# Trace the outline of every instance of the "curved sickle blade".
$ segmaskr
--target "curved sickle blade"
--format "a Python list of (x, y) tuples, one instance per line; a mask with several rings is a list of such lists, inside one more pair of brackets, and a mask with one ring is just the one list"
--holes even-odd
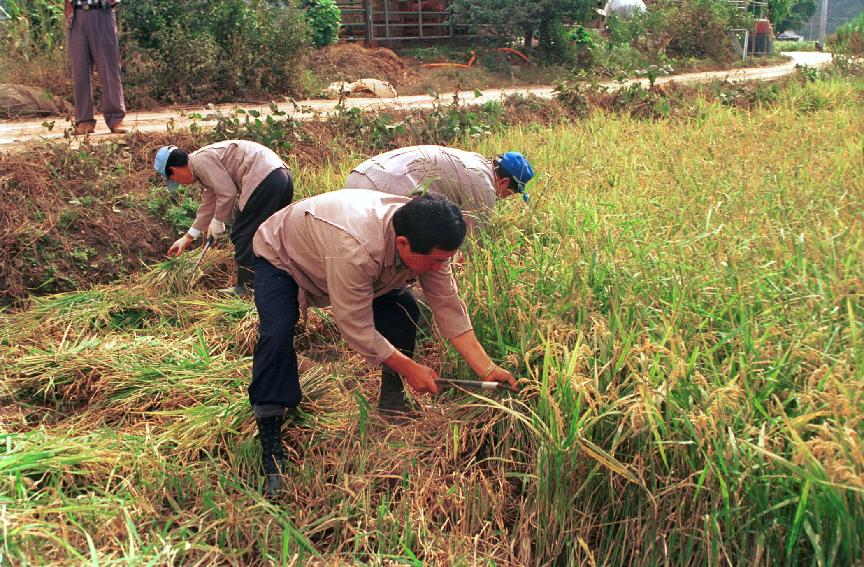
[(215, 240), (214, 236), (209, 236), (206, 241), (198, 258), (193, 268), (193, 271), (197, 269), (200, 265), (202, 261), (204, 256), (210, 247), (211, 247)]

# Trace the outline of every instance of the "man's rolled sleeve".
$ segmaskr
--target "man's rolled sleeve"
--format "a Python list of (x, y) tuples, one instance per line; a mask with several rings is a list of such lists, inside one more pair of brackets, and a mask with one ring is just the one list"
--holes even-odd
[(441, 270), (419, 274), (418, 278), (433, 315), (441, 333), (445, 338), (450, 339), (465, 333), (473, 328), (464, 303), (458, 295), (458, 289), (450, 268), (449, 264)]

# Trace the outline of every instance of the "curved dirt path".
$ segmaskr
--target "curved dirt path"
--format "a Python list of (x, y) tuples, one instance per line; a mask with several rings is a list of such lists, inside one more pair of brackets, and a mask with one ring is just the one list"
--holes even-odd
[[(656, 84), (706, 82), (721, 80), (732, 82), (776, 79), (792, 73), (797, 65), (822, 66), (832, 61), (830, 53), (812, 52), (783, 52), (791, 61), (775, 66), (683, 74), (657, 78)], [(207, 121), (189, 119), (188, 115), (194, 113), (205, 115), (217, 111), (227, 112), (234, 108), (253, 109), (260, 111), (262, 115), (270, 113), (269, 104), (236, 102), (231, 104), (213, 105), (207, 108), (190, 106), (178, 107), (151, 112), (132, 112), (127, 115), (125, 122), (130, 128), (145, 132), (165, 132), (170, 123), (174, 128), (186, 128), (194, 121), (205, 126)], [(32, 142), (47, 139), (62, 139), (66, 128), (72, 124), (53, 117), (49, 119), (0, 121), (0, 150), (10, 150)], [(427, 95), (399, 97), (395, 99), (363, 98), (348, 98), (346, 104), (348, 108), (384, 109), (431, 108), (437, 100)], [(466, 104), (480, 104), (513, 94), (531, 94), (545, 98), (552, 98), (554, 87), (541, 85), (499, 89), (487, 89), (482, 91), (482, 96), (476, 97), (473, 91), (459, 91), (459, 99)], [(336, 104), (336, 100), (312, 99), (278, 104), (279, 109), (298, 119), (302, 120), (333, 111)], [(99, 114), (95, 134), (90, 136), (93, 141), (107, 140), (122, 136), (110, 134)], [(600, 84), (611, 88), (620, 88), (636, 82), (648, 86), (647, 78), (620, 83), (609, 81)], [(437, 102), (450, 100), (453, 94), (444, 94)], [(42, 124), (54, 120), (54, 127), (50, 130)]]

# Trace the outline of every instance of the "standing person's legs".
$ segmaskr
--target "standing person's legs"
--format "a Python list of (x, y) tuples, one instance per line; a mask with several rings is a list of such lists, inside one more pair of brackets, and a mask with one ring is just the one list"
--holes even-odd
[(105, 122), (112, 130), (122, 122), (126, 113), (121, 77), (121, 69), (119, 47), (114, 9), (96, 9), (87, 11), (91, 14), (88, 36), (94, 62), (98, 73), (101, 89), (101, 108)]
[[(419, 307), (410, 289), (396, 289), (373, 300), (373, 316), (376, 330), (405, 355), (413, 358), (417, 333), (417, 325), (420, 315)], [(410, 416), (412, 409), (405, 396), (404, 385), (401, 376), (385, 365), (382, 365), (381, 388), (378, 406), (381, 412), (389, 416)]]
[(232, 242), (235, 248), (235, 258), (237, 266), (237, 292), (253, 288), (254, 274), (254, 254), (252, 248), (254, 235), (260, 225), (275, 213), (291, 203), (294, 191), (293, 182), (290, 172), (283, 167), (270, 173), (256, 188), (245, 205), (243, 211), (238, 212), (234, 219), (230, 236)]
[(73, 82), (74, 117), (74, 126), (81, 124), (95, 125), (93, 113), (93, 101), (91, 83), (91, 78), (93, 59), (90, 49), (85, 25), (90, 15), (89, 11), (75, 10), (72, 24), (67, 33), (67, 43), (71, 66)]
[(248, 392), (256, 419), (262, 451), (262, 460), (266, 481), (266, 493), (274, 496), (281, 488), (280, 472), (283, 466), (284, 458), (281, 436), (285, 408), (294, 408), (299, 404), (301, 397), (296, 353), (293, 344), (295, 329), (299, 316), (298, 285), (288, 273), (274, 266), (262, 258), (257, 258), (255, 274), (256, 293), (255, 300), (259, 315), (259, 338), (254, 351), (252, 377)]

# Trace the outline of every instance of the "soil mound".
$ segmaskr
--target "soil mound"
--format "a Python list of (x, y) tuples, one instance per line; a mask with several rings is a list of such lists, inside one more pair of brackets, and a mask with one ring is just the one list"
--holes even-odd
[(116, 143), (95, 145), (83, 144), (77, 148), (63, 142), (35, 146), (22, 153), (0, 153), (0, 183), (5, 188), (0, 194), (0, 306), (21, 301), (30, 293), (41, 294), (88, 288), (94, 284), (114, 281), (120, 275), (139, 271), (143, 264), (163, 259), (165, 252), (179, 230), (165, 219), (165, 209), (170, 206), (167, 190), (153, 184), (152, 157), (158, 147), (169, 142), (178, 144), (192, 141), (188, 134), (132, 135)]
[(367, 48), (359, 44), (347, 43), (340, 43), (319, 50), (312, 55), (311, 65), (317, 74), (331, 81), (343, 80), (348, 81), (353, 81), (364, 78), (372, 78), (386, 80), (396, 87), (413, 73), (392, 50), (385, 48)]
[(30, 86), (13, 84), (0, 84), (0, 118), (38, 117), (62, 114), (71, 110), (71, 106), (57, 97), (52, 97), (39, 88)]

